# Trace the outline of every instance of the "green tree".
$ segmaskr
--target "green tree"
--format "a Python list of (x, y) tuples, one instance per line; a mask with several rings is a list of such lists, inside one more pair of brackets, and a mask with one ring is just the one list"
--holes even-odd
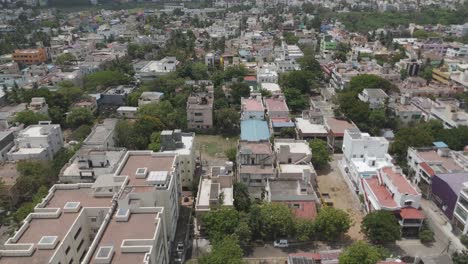
[(297, 239), (300, 241), (307, 241), (312, 239), (315, 233), (315, 226), (313, 221), (307, 219), (297, 218), (295, 221), (295, 231), (297, 235)]
[(202, 221), (209, 236), (211, 240), (217, 240), (222, 237), (228, 234), (233, 234), (238, 226), (240, 218), (239, 213), (235, 209), (223, 207), (217, 210), (212, 210), (206, 213), (202, 217)]
[(453, 264), (467, 264), (468, 262), (468, 251), (466, 250), (464, 250), (460, 252), (455, 252), (452, 254), (452, 258)]
[(290, 209), (286, 205), (277, 203), (265, 203), (260, 205), (260, 217), (262, 225), (262, 234), (264, 238), (275, 239), (281, 236), (285, 236), (291, 233), (294, 229), (294, 217)]
[(394, 91), (398, 91), (397, 87), (387, 80), (380, 77), (376, 75), (370, 74), (361, 74), (363, 75), (359, 75), (352, 78), (349, 84), (349, 90), (355, 92), (356, 94), (361, 93), (363, 89), (368, 88), (379, 88), (383, 90), (387, 93)]
[(305, 109), (309, 106), (309, 102), (306, 96), (305, 96), (297, 89), (291, 88), (287, 88), (283, 90), (287, 103), (289, 107), (292, 112), (299, 112)]
[(36, 113), (30, 110), (26, 110), (16, 114), (14, 121), (20, 123), (25, 124), (23, 125), (27, 126), (35, 124), (38, 124), (39, 121), (46, 121), (51, 119), (46, 115), (40, 113)]
[(320, 170), (328, 166), (329, 161), (331, 160), (330, 153), (327, 146), (325, 141), (318, 139), (314, 139), (310, 141), (309, 142), (309, 147), (311, 148), (312, 154), (312, 163), (314, 167)]
[(243, 78), (247, 75), (248, 71), (246, 67), (242, 64), (238, 65), (235, 65), (226, 67), (224, 73), (224, 79), (228, 81), (230, 81), (234, 78), (238, 79), (239, 80), (243, 80)]
[(74, 128), (78, 127), (82, 125), (89, 125), (93, 123), (94, 117), (93, 113), (88, 109), (86, 108), (74, 108), (69, 112), (67, 116), (66, 121), (69, 126)]
[(72, 132), (71, 138), (74, 140), (78, 141), (82, 141), (91, 133), (92, 127), (89, 125), (88, 125), (85, 124), (80, 126)]
[(233, 108), (225, 108), (215, 112), (215, 123), (219, 133), (220, 133), (227, 136), (232, 135), (236, 135), (239, 133), (240, 123), (240, 116), (238, 112)]
[(325, 207), (320, 210), (318, 215), (315, 221), (315, 230), (322, 240), (337, 240), (348, 231), (351, 225), (351, 219), (349, 215), (345, 211), (331, 207)]
[(234, 206), (236, 210), (245, 212), (249, 212), (250, 207), (251, 205), (251, 201), (247, 185), (241, 182), (235, 182), (233, 186), (233, 190)]
[(230, 87), (231, 91), (231, 95), (235, 104), (240, 104), (242, 96), (243, 97), (249, 97), (250, 93), (250, 87), (246, 84), (248, 83), (240, 82), (234, 82)]
[(122, 85), (130, 83), (130, 77), (117, 71), (100, 71), (95, 73), (85, 76), (84, 81), (84, 85), (87, 91), (102, 91), (111, 86)]
[(234, 162), (236, 162), (237, 150), (234, 146), (233, 148), (230, 148), (225, 151), (225, 154), (229, 161)]
[(400, 231), (400, 227), (396, 218), (392, 213), (387, 211), (380, 210), (369, 213), (365, 216), (361, 224), (361, 230), (367, 237), (371, 242), (379, 244), (394, 242), (401, 237)]
[(296, 132), (294, 128), (288, 127), (290, 128), (283, 128), (281, 129), (279, 137), (284, 138), (295, 138), (296, 134)]
[(281, 87), (288, 89), (295, 89), (299, 90), (303, 94), (309, 94), (313, 90), (318, 89), (318, 85), (316, 81), (318, 78), (314, 72), (301, 70), (299, 71), (292, 71), (281, 74), (279, 82)]
[(424, 243), (429, 243), (435, 241), (434, 236), (434, 232), (431, 230), (427, 228), (422, 230), (421, 230), (418, 235), (421, 242)]
[(212, 249), (211, 253), (203, 256), (199, 260), (199, 264), (242, 264), (243, 262), (242, 258), (243, 252), (239, 245), (239, 241), (237, 235), (226, 235), (221, 239), (212, 244)]
[(468, 247), (468, 235), (462, 235), (460, 238), (461, 243), (466, 247)]
[(56, 63), (63, 66), (66, 65), (70, 65), (77, 61), (77, 59), (73, 54), (69, 53), (64, 53), (60, 55), (56, 58)]
[(430, 66), (425, 66), (423, 70), (421, 71), (420, 72), (420, 77), (421, 77), (426, 80), (426, 83), (429, 84), (432, 80), (432, 74), (433, 68)]
[(57, 93), (61, 94), (68, 102), (75, 102), (80, 100), (83, 96), (83, 91), (81, 88), (71, 85), (71, 87), (69, 83), (66, 82), (64, 82), (59, 85), (60, 87)]
[(156, 152), (160, 151), (161, 147), (160, 136), (161, 136), (161, 132), (153, 132), (150, 137), (150, 144), (148, 145), (148, 149), (152, 150), (152, 151)]
[(379, 249), (363, 241), (358, 241), (347, 247), (341, 254), (339, 258), (339, 264), (374, 264), (381, 260), (382, 256)]

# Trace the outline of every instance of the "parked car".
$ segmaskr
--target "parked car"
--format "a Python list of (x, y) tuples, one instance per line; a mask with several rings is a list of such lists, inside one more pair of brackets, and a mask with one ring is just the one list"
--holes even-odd
[(275, 240), (274, 243), (274, 247), (284, 248), (289, 247), (288, 240), (282, 239), (278, 240)]

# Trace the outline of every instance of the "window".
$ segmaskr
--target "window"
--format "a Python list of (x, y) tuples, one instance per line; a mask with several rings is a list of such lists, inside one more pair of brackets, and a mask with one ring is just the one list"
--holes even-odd
[(82, 229), (80, 226), (79, 228), (75, 234), (74, 237), (75, 241), (80, 234)]
[(74, 261), (73, 257), (69, 262), (69, 264), (72, 264)]
[(68, 254), (70, 250), (70, 246), (68, 246), (65, 251), (66, 256)]
[(77, 251), (81, 251), (80, 250), (84, 242), (84, 239), (82, 239), (77, 248)]
[(404, 205), (405, 203), (405, 206), (411, 206), (412, 205), (412, 201), (405, 201)]
[(89, 217), (89, 220), (93, 223), (97, 221), (97, 217)]

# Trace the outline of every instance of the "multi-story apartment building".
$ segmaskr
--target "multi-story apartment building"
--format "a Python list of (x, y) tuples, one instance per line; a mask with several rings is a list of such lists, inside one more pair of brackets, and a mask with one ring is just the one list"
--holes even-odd
[(180, 177), (179, 182), (181, 185), (183, 190), (188, 190), (193, 188), (194, 184), (193, 179), (194, 181), (195, 166), (196, 166), (194, 142), (195, 137), (195, 133), (182, 133), (181, 130), (166, 130), (161, 132), (160, 140), (161, 148), (161, 152), (167, 154), (173, 153), (178, 155), (179, 167), (179, 173)]
[(378, 174), (378, 170), (384, 167), (391, 166), (392, 157), (387, 153), (389, 145), (389, 143), (384, 137), (372, 137), (367, 133), (361, 133), (357, 128), (345, 130), (343, 144), (342, 148), (343, 152), (343, 157), (342, 164), (344, 170), (355, 186), (355, 191), (361, 193), (363, 192), (363, 187), (361, 183), (361, 179), (367, 179)]
[(148, 81), (153, 80), (159, 77), (175, 71), (179, 62), (175, 57), (166, 57), (158, 61), (146, 61), (138, 63), (134, 65), (135, 75), (136, 78), (144, 81)]
[(209, 129), (213, 127), (213, 109), (214, 95), (212, 89), (211, 91), (203, 92), (192, 93), (188, 99), (187, 104), (187, 125), (188, 129), (195, 129), (200, 130), (205, 129)]
[(437, 174), (450, 173), (454, 173), (468, 171), (468, 156), (465, 152), (451, 151), (444, 142), (434, 142), (432, 147), (415, 148), (411, 147), (408, 148), (407, 158), (407, 162), (409, 169), (409, 173), (410, 177), (414, 183), (418, 184), (423, 194), (424, 195), (430, 197), (431, 193), (432, 178)]
[(369, 108), (374, 109), (379, 108), (384, 106), (385, 102), (389, 97), (382, 89), (364, 89), (358, 96), (359, 99), (364, 102), (369, 103)]
[(60, 126), (61, 125), (53, 124), (49, 121), (42, 121), (37, 125), (31, 125), (20, 132), (15, 140), (15, 145), (8, 154), (8, 160), (15, 161), (27, 159), (51, 160), (56, 152), (58, 152), (63, 146), (63, 138)]
[(8, 239), (0, 253), (0, 262), (5, 263), (110, 263), (169, 263), (168, 244), (165, 238), (167, 234), (164, 215), (166, 208), (154, 204), (143, 205), (137, 200), (127, 203), (119, 202), (136, 193), (136, 189), (128, 189), (129, 177), (107, 175), (95, 183), (57, 184), (50, 189), (48, 195), (34, 208), (34, 212), (28, 215), (21, 226), (13, 236)]
[(180, 179), (179, 170), (179, 164), (177, 154), (156, 153), (151, 151), (128, 151), (120, 164), (116, 170), (115, 175), (124, 176), (128, 176), (128, 183), (127, 188), (129, 191), (128, 195), (123, 196), (119, 199), (118, 204), (130, 207), (150, 207), (155, 206), (160, 207), (164, 207), (164, 213), (161, 215), (165, 218), (166, 234), (166, 238), (170, 249), (175, 236), (180, 204), (179, 198), (181, 193), (181, 187), (178, 181)]
[(33, 49), (15, 50), (13, 54), (13, 60), (18, 63), (28, 65), (33, 65), (43, 63), (47, 61), (48, 57), (47, 53), (45, 49), (46, 48), (36, 48), (38, 49)]

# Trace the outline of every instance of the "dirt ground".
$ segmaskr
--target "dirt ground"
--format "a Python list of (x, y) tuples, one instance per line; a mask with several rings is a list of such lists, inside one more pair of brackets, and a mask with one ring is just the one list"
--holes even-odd
[(201, 151), (202, 159), (208, 161), (209, 165), (223, 165), (227, 158), (225, 154), (225, 151), (231, 148), (235, 148), (237, 145), (238, 138), (226, 138), (221, 136), (205, 135), (196, 135), (194, 147), (195, 147), (197, 157)]
[(348, 187), (338, 167), (336, 157), (330, 163), (330, 170), (318, 172), (317, 183), (318, 181), (318, 189), (320, 193), (329, 193), (330, 198), (333, 202), (335, 208), (345, 210), (351, 216), (353, 223), (347, 234), (351, 240), (361, 240), (365, 238), (360, 231), (360, 226), (363, 218), (363, 214), (360, 210), (360, 205), (358, 200), (352, 195), (354, 195)]

